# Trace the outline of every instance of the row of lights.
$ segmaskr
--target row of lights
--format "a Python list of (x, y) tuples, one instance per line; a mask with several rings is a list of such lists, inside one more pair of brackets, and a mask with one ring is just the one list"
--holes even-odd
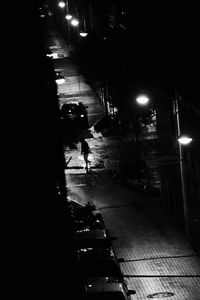
[[(145, 95), (141, 95), (137, 97), (136, 100), (138, 104), (144, 106), (148, 104), (149, 100), (149, 98)], [(184, 135), (185, 136), (181, 135), (182, 136), (178, 137), (178, 142), (183, 145), (185, 145), (189, 144), (192, 140), (192, 138)], [(70, 20), (71, 25), (76, 27), (77, 26), (79, 25), (79, 21), (72, 16), (71, 14), (67, 14), (65, 17), (69, 22)], [(58, 4), (59, 7), (61, 8), (65, 8), (66, 5), (64, 1), (60, 1)], [(80, 34), (82, 37), (86, 37), (87, 36), (87, 32), (80, 32)]]
[[(70, 23), (70, 24), (75, 27), (77, 27), (79, 24), (79, 20), (78, 20), (71, 15), (72, 14), (67, 13), (67, 15), (65, 17), (66, 20), (71, 22)], [(64, 9), (66, 5), (64, 1), (60, 1), (58, 4), (59, 7), (63, 9), (63, 7)], [(79, 36), (85, 37), (89, 34), (85, 31), (81, 31), (79, 34), (81, 35)]]

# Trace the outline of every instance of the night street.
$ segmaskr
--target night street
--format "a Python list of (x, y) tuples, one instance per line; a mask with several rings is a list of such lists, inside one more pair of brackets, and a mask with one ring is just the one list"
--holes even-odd
[[(172, 162), (177, 159), (172, 153), (167, 154), (156, 147), (157, 143), (157, 137), (156, 132), (141, 136), (139, 141), (142, 153), (147, 165), (147, 169), (144, 178), (140, 183), (132, 176), (127, 176), (128, 172), (134, 174), (134, 157), (136, 153), (136, 147), (134, 134), (121, 134), (116, 135), (108, 134), (104, 131), (95, 131), (94, 126), (103, 115), (103, 108), (94, 94), (90, 86), (85, 84), (85, 78), (79, 74), (79, 70), (70, 57), (69, 48), (60, 37), (55, 32), (50, 34), (47, 44), (51, 49), (55, 49), (52, 45), (59, 45), (58, 49), (67, 60), (62, 58), (54, 60), (55, 70), (61, 70), (66, 79), (65, 84), (58, 85), (59, 102), (61, 106), (63, 101), (82, 100), (85, 105), (91, 105), (88, 110), (89, 126), (88, 131), (82, 132), (85, 136), (92, 152), (89, 156), (90, 166), (89, 170), (85, 171), (85, 163), (81, 154), (81, 147), (78, 141), (65, 147), (64, 153), (66, 165), (65, 171), (68, 200), (74, 199), (83, 204), (89, 201), (95, 204), (98, 209), (102, 212), (104, 220), (110, 234), (114, 237), (113, 244), (118, 258), (122, 257), (125, 261), (120, 264), (121, 269), (130, 289), (136, 290), (136, 294), (131, 299), (157, 298), (164, 298), (185, 300), (190, 299), (199, 300), (200, 282), (200, 261), (197, 254), (186, 240), (183, 233), (177, 228), (176, 221), (171, 218), (167, 207), (170, 197), (166, 198), (163, 194), (164, 184), (176, 180), (177, 164)], [(96, 119), (92, 117), (98, 103), (100, 113)], [(84, 92), (88, 93), (89, 97)]]
[[(200, 101), (199, 74), (200, 64), (199, 23), (199, 7), (191, 3), (172, 4), (161, 2), (136, 2), (128, 0), (39, 0), (29, 4), (18, 11), (12, 10), (16, 18), (9, 17), (7, 37), (11, 44), (4, 44), (8, 57), (4, 61), (10, 63), (8, 70), (13, 76), (2, 89), (7, 92), (9, 108), (3, 111), (7, 121), (3, 128), (10, 128), (6, 138), (10, 140), (5, 160), (6, 171), (3, 175), (5, 192), (2, 201), (7, 203), (8, 209), (1, 212), (7, 217), (2, 229), (9, 229), (4, 244), (7, 256), (1, 255), (6, 268), (3, 277), (7, 281), (6, 298), (34, 299), (125, 300), (167, 299), (172, 300), (200, 300)], [(7, 146), (7, 140), (1, 147)]]

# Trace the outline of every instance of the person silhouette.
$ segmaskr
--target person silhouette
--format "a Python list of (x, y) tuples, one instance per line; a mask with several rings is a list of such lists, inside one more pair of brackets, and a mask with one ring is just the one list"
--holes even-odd
[(83, 137), (80, 141), (81, 143), (81, 154), (83, 155), (85, 163), (85, 169), (88, 170), (88, 164), (91, 162), (88, 159), (89, 153), (91, 153), (90, 147), (89, 146), (87, 142)]

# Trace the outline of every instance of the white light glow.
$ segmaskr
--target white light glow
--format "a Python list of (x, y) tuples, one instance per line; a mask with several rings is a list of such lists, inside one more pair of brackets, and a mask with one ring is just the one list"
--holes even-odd
[(58, 5), (60, 8), (64, 8), (65, 6), (65, 2), (64, 1), (60, 1), (58, 4)]
[(71, 20), (72, 19), (72, 15), (68, 14), (64, 17), (68, 20)]
[(58, 54), (57, 53), (53, 53), (51, 54), (47, 54), (47, 56), (53, 58), (53, 59), (57, 59), (58, 58)]
[(84, 228), (86, 229), (78, 230), (77, 229), (77, 233), (87, 232), (91, 230), (88, 228)]
[(71, 25), (76, 26), (78, 26), (79, 22), (77, 19), (72, 19), (71, 24)]
[(137, 103), (141, 105), (145, 105), (149, 102), (149, 98), (148, 97), (144, 95), (141, 95), (136, 98)]
[(89, 34), (86, 32), (80, 32), (80, 36), (85, 37)]
[(65, 81), (65, 79), (63, 78), (58, 78), (57, 80), (56, 78), (56, 83), (59, 84), (63, 84)]
[(178, 139), (178, 141), (180, 144), (185, 145), (189, 144), (192, 140), (193, 139), (187, 136), (180, 136)]

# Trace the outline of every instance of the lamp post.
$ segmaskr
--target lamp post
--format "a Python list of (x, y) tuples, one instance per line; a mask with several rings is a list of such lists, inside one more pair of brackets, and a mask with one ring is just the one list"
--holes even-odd
[(184, 172), (184, 168), (183, 151), (182, 145), (188, 145), (192, 140), (192, 138), (187, 136), (182, 135), (181, 130), (180, 122), (179, 109), (179, 105), (177, 91), (176, 93), (174, 103), (174, 110), (176, 118), (177, 131), (178, 149), (179, 153), (180, 173), (181, 184), (182, 196), (183, 204), (184, 216), (184, 220), (185, 234), (187, 239), (189, 240), (189, 209), (187, 196), (186, 189), (186, 185)]
[[(137, 166), (139, 171), (138, 176), (138, 180), (140, 183), (141, 176), (140, 178), (141, 160), (140, 146), (139, 137), (139, 117), (137, 113), (136, 118), (136, 130), (135, 134), (136, 148), (136, 152)], [(146, 106), (149, 102), (149, 99), (147, 95), (141, 94), (136, 97), (136, 101), (138, 105), (142, 106)]]
[[(184, 166), (183, 147), (189, 144), (192, 142), (192, 138), (188, 136), (182, 134), (181, 122), (180, 121), (179, 103), (180, 99), (179, 99), (177, 91), (175, 92), (175, 96), (173, 99), (167, 95), (161, 92), (157, 93), (172, 101), (173, 105), (176, 122), (176, 130), (178, 145), (178, 161), (180, 169), (180, 179), (181, 185), (182, 201), (183, 205), (184, 221), (184, 226), (185, 234), (188, 241), (190, 239), (189, 220), (189, 208), (186, 190), (186, 186), (184, 168)], [(145, 105), (149, 103), (149, 99), (146, 95), (141, 95), (136, 98), (137, 103), (141, 105)], [(137, 150), (139, 156), (140, 154), (138, 135), (138, 132), (137, 131), (136, 136)], [(138, 123), (138, 118), (137, 121)]]
[(180, 99), (177, 90), (175, 90), (175, 94), (174, 98), (170, 97), (164, 93), (160, 92), (157, 93), (172, 101), (173, 105), (173, 111), (175, 116), (176, 124), (176, 134), (178, 145), (178, 161), (180, 169), (180, 175), (181, 189), (183, 206), (184, 220), (184, 226), (185, 234), (188, 241), (189, 239), (189, 209), (187, 195), (186, 190), (186, 186), (184, 168), (184, 167), (183, 146), (189, 144), (192, 140), (192, 138), (182, 134), (182, 130), (181, 126), (180, 117), (179, 107)]
[(82, 23), (82, 27), (79, 34), (80, 34), (81, 37), (86, 37), (88, 34), (86, 27), (86, 23), (85, 18)]

